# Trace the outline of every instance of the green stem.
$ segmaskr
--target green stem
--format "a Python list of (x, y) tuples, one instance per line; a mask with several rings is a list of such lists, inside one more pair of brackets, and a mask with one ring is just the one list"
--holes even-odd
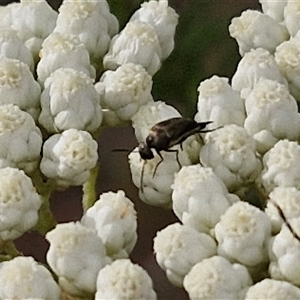
[(41, 198), (42, 202), (42, 204), (39, 211), (39, 217), (38, 222), (34, 228), (36, 230), (40, 233), (44, 235), (50, 230), (54, 228), (57, 223), (51, 211), (50, 206), (50, 198), (51, 194), (55, 189), (56, 186), (54, 182), (50, 180), (44, 182), (41, 174), (35, 174), (32, 177), (33, 182)]
[(97, 165), (92, 169), (91, 169), (89, 178), (83, 185), (83, 191), (82, 204), (84, 213), (95, 203), (96, 199), (96, 182), (98, 175), (99, 170), (99, 166)]

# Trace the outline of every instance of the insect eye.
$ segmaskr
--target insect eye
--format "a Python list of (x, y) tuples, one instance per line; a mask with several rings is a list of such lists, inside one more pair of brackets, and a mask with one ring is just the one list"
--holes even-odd
[(147, 160), (149, 159), (153, 159), (154, 157), (153, 153), (146, 143), (142, 142), (139, 145), (139, 153), (142, 159)]

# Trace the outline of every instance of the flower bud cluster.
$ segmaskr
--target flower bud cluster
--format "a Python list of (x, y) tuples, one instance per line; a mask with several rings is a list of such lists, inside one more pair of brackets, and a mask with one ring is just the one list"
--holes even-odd
[[(0, 299), (58, 299), (62, 297), (86, 297), (128, 299), (157, 299), (151, 279), (144, 269), (130, 261), (129, 256), (137, 242), (137, 218), (134, 206), (123, 191), (103, 193), (96, 203), (88, 202), (94, 192), (88, 188), (97, 169), (98, 147), (96, 140), (101, 129), (106, 126), (118, 126), (130, 123), (142, 117), (136, 116), (141, 107), (155, 103), (151, 94), (152, 84), (152, 75), (156, 73), (174, 48), (174, 36), (179, 17), (166, 1), (152, 0), (141, 5), (124, 28), (119, 33), (119, 22), (111, 12), (106, 0), (88, 1), (64, 0), (57, 14), (45, 0), (23, 0), (0, 8), (0, 227)], [(51, 215), (49, 200), (52, 190), (84, 185), (83, 201), (85, 210), (81, 220), (57, 225)], [(7, 262), (1, 261), (15, 257), (17, 250), (12, 247), (13, 241), (32, 228), (44, 234), (50, 245), (46, 257), (48, 265), (56, 277), (57, 283), (48, 270), (29, 257), (17, 257)], [(179, 156), (182, 164), (191, 164), (190, 160), (200, 160), (192, 145), (199, 148), (197, 139), (192, 138), (186, 146), (186, 153)], [(160, 188), (167, 187), (166, 206), (170, 205), (171, 183), (178, 166), (174, 164), (173, 170), (169, 171), (168, 180)], [(146, 123), (144, 131), (149, 129), (150, 124)], [(181, 116), (175, 109), (171, 109), (176, 115)]]
[[(231, 80), (214, 76), (200, 83), (197, 110), (194, 118), (196, 122), (213, 121), (207, 127), (209, 133), (201, 134), (204, 142), (193, 148), (198, 154), (199, 162), (192, 160), (187, 164), (180, 160), (180, 155), (188, 153), (183, 144), (170, 148), (178, 151), (177, 170), (172, 168), (168, 152), (161, 151), (162, 160), (154, 154), (154, 158), (140, 163), (139, 168), (135, 151), (128, 155), (134, 184), (140, 188), (140, 199), (152, 205), (171, 208), (181, 223), (174, 223), (159, 231), (154, 239), (154, 252), (158, 263), (172, 284), (185, 289), (191, 299), (259, 299), (298, 298), (300, 290), (299, 274), (300, 240), (300, 179), (300, 116), (297, 103), (300, 99), (300, 91), (298, 66), (300, 45), (299, 6), (295, 1), (273, 1), (261, 0), (262, 12), (248, 10), (232, 20), (229, 29), (230, 35), (236, 39), (242, 57)], [(176, 113), (156, 102), (143, 106), (133, 119), (133, 126), (140, 141), (145, 141), (153, 125), (162, 120), (178, 117)], [(167, 197), (159, 191), (165, 191), (170, 170), (174, 175), (168, 202), (160, 202)], [(177, 162), (174, 154), (172, 162)], [(155, 121), (148, 123), (148, 118)], [(261, 281), (268, 274), (268, 278)]]
[[(300, 220), (300, 115), (296, 104), (300, 99), (300, 46), (299, 5), (293, 0), (279, 1), (261, 0), (262, 12), (249, 10), (233, 19), (229, 27), (230, 35), (236, 39), (242, 57), (231, 80), (215, 75), (199, 84), (197, 110), (193, 123), (210, 122), (201, 134), (190, 134), (189, 130), (174, 137), (182, 128), (164, 132), (174, 145), (160, 152), (146, 148), (149, 159), (142, 159), (141, 150), (156, 123), (183, 116), (173, 107), (153, 98), (151, 94), (153, 76), (174, 48), (174, 36), (179, 17), (166, 0), (151, 0), (142, 4), (122, 30), (105, 0), (88, 1), (64, 0), (57, 14), (45, 1), (24, 0), (0, 8), (0, 259), (0, 299), (59, 299), (62, 292), (66, 297), (132, 299), (157, 299), (151, 279), (144, 269), (130, 261), (129, 257), (137, 241), (137, 212), (123, 191), (103, 193), (95, 203), (87, 203), (81, 220), (62, 224), (48, 224), (46, 238), (50, 244), (46, 261), (58, 280), (53, 278), (47, 269), (29, 257), (17, 257), (2, 263), (3, 255), (14, 240), (33, 228), (38, 230), (46, 219), (49, 196), (53, 190), (82, 185), (88, 194), (98, 160), (97, 136), (103, 127), (131, 124), (140, 146), (128, 154), (133, 183), (139, 188), (140, 199), (148, 204), (173, 210), (179, 221), (160, 230), (154, 239), (154, 252), (158, 263), (172, 284), (185, 289), (191, 299), (226, 299), (299, 298)], [(257, 204), (266, 209), (260, 209), (246, 201)], [(84, 195), (83, 202), (91, 197)]]

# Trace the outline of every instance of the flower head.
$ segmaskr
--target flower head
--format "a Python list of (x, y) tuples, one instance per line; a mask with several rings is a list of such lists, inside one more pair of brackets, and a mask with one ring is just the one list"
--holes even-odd
[(41, 205), (41, 200), (34, 187), (31, 180), (23, 171), (13, 168), (1, 168), (0, 171), (0, 240), (4, 241), (18, 238), (25, 232), (33, 227), (37, 223), (38, 217), (38, 211)]
[(198, 122), (209, 121), (213, 121), (209, 128), (214, 128), (228, 124), (236, 124), (242, 127), (245, 119), (245, 113), (244, 102), (240, 97), (238, 92), (233, 90), (228, 83), (228, 78), (217, 77), (216, 75), (202, 82), (201, 82), (198, 88), (199, 94), (197, 106), (198, 113), (195, 116), (195, 120)]
[(101, 269), (98, 275), (97, 282), (97, 291), (95, 297), (97, 299), (138, 299), (143, 300), (156, 299), (156, 294), (152, 286), (152, 281), (150, 277), (143, 268), (127, 259), (119, 259)]
[(40, 129), (36, 125), (33, 118), (27, 113), (18, 108), (20, 107), (10, 104), (0, 106), (0, 167), (7, 167), (5, 166), (15, 167), (23, 170), (27, 173), (30, 173), (37, 169), (40, 158), (40, 153), (42, 145), (42, 137)]
[(47, 139), (43, 146), (43, 155), (40, 167), (43, 174), (49, 178), (54, 179), (59, 186), (79, 185), (83, 184), (88, 178), (90, 171), (96, 164), (98, 159), (97, 146), (98, 146), (96, 142), (88, 132), (74, 129), (69, 129), (60, 134), (56, 134)]
[(31, 257), (24, 257), (20, 256), (8, 261), (0, 263), (0, 299), (33, 299), (46, 300), (59, 299), (61, 293), (58, 285), (53, 278), (49, 270), (41, 264), (39, 264)]
[(178, 223), (174, 223), (159, 231), (154, 239), (154, 251), (156, 255), (156, 259), (161, 268), (166, 271), (166, 274), (171, 283), (182, 288), (184, 278), (194, 265), (204, 259), (212, 256), (216, 254), (217, 246), (213, 238), (206, 234), (200, 233), (193, 228), (188, 226), (182, 225)]
[(210, 168), (204, 168), (199, 165), (183, 167), (175, 176), (174, 184), (172, 185), (173, 193), (172, 192), (173, 208), (174, 212), (184, 225), (188, 225), (196, 229), (200, 232), (209, 233), (212, 228), (217, 224), (221, 216), (233, 202), (238, 201), (238, 197), (232, 194), (229, 194), (227, 189), (223, 182), (216, 176)]
[(161, 65), (162, 53), (161, 47), (156, 33), (152, 26), (138, 20), (134, 20), (134, 21), (127, 23), (126, 27), (117, 35), (112, 38), (108, 53), (104, 57), (103, 64), (106, 69), (115, 70), (119, 66), (126, 63), (133, 63), (142, 65), (150, 75), (154, 75), (159, 69)]
[[(104, 72), (99, 82), (94, 85), (100, 96), (100, 101), (102, 108), (109, 111), (109, 115), (114, 114), (116, 119), (120, 119), (119, 123), (130, 121), (132, 117), (136, 114), (138, 110), (141, 106), (153, 101), (151, 93), (152, 83), (152, 78), (141, 65), (137, 65), (132, 63), (122, 64), (116, 71), (108, 71)], [(110, 119), (106, 117), (105, 121), (109, 124)]]
[(134, 12), (129, 21), (130, 22), (137, 20), (144, 22), (152, 26), (156, 33), (162, 50), (162, 60), (168, 57), (172, 51), (174, 47), (174, 40), (175, 30), (178, 23), (178, 15), (172, 7), (168, 6), (168, 1), (162, 0), (158, 1), (154, 0), (150, 0), (152, 1), (142, 3), (141, 8)]
[(106, 249), (107, 255), (114, 259), (127, 258), (133, 249), (137, 240), (137, 227), (136, 212), (133, 203), (126, 197), (124, 191), (119, 191), (116, 193), (110, 192), (102, 194), (97, 202), (90, 208), (87, 211), (82, 218), (81, 223), (89, 228), (96, 229), (98, 235), (101, 239)]
[(46, 234), (46, 239), (50, 242), (50, 247), (47, 253), (47, 262), (58, 277), (60, 286), (72, 295), (83, 295), (86, 293), (95, 293), (97, 276), (99, 270), (111, 261), (106, 255), (105, 248), (101, 240), (97, 235), (95, 231), (82, 225), (78, 222), (69, 222), (71, 223), (59, 224), (51, 231)]
[(263, 48), (273, 53), (278, 45), (289, 38), (288, 32), (284, 26), (279, 24), (273, 19), (269, 16), (258, 11), (252, 10), (249, 9), (243, 12), (240, 17), (233, 18), (229, 27), (229, 31), (231, 36), (236, 39), (239, 46), (239, 51), (242, 56), (246, 53), (252, 49)]
[(102, 120), (102, 112), (99, 103), (99, 96), (93, 85), (93, 80), (84, 73), (74, 69), (64, 68), (60, 68), (52, 73), (46, 80), (44, 85), (44, 89), (41, 96), (41, 102), (42, 110), (39, 119), (39, 123), (46, 129), (48, 133), (54, 133), (61, 132), (68, 129), (74, 128), (79, 130), (96, 131), (100, 125)]
[(243, 265), (237, 264), (231, 264), (226, 258), (219, 256), (213, 256), (213, 257), (205, 259), (195, 265), (189, 273), (185, 276), (183, 284), (185, 289), (188, 293), (191, 300), (224, 299), (243, 299), (247, 289), (251, 286), (252, 282), (251, 278), (247, 270)]

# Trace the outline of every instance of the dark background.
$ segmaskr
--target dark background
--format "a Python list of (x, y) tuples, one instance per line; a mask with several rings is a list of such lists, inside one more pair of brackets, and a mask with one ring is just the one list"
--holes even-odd
[[(153, 97), (157, 100), (162, 99), (168, 103), (174, 105), (184, 116), (193, 117), (196, 111), (197, 91), (200, 81), (215, 75), (223, 76), (231, 78), (240, 59), (236, 42), (228, 35), (228, 26), (232, 17), (240, 15), (241, 11), (249, 8), (259, 9), (258, 0), (229, 0), (225, 1), (179, 0), (169, 0), (169, 5), (175, 9), (180, 16), (175, 39), (175, 49), (169, 58), (163, 63), (163, 68), (153, 77)], [(177, 220), (171, 211), (167, 211), (144, 204), (139, 200), (137, 190), (132, 183), (127, 161), (127, 154), (120, 152), (112, 152), (111, 149), (124, 148), (132, 149), (137, 145), (131, 127), (105, 129), (99, 138), (100, 172), (97, 188), (98, 194), (108, 191), (124, 190), (126, 194), (135, 204), (138, 215), (138, 242), (131, 255), (131, 259), (145, 268), (152, 278), (159, 299), (189, 299), (184, 291), (171, 285), (166, 278), (164, 272), (157, 265), (152, 251), (153, 245), (153, 238), (158, 231)], [(51, 208), (58, 222), (66, 222), (80, 219), (82, 214), (81, 203), (82, 193), (80, 187), (73, 187), (64, 192), (54, 193), (51, 200)], [(48, 246), (42, 236), (33, 232), (25, 235), (17, 241), (17, 246), (26, 255), (33, 255), (38, 261), (45, 262), (45, 256)], [(107, 0), (113, 13), (117, 16), (120, 23), (120, 28), (123, 28), (133, 12), (137, 9), (142, 1), (138, 0)], [(56, 9), (60, 6), (60, 1), (48, 1)], [(0, 0), (1, 5), (11, 2)]]

